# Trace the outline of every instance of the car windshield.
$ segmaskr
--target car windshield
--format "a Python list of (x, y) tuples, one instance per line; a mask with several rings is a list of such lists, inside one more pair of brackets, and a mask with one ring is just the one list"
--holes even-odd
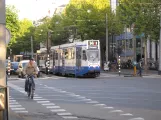
[(99, 60), (99, 51), (97, 50), (87, 50), (87, 57), (88, 61), (93, 62), (98, 62)]
[(22, 67), (25, 67), (27, 63), (26, 61), (26, 63), (22, 63)]
[(17, 62), (14, 62), (10, 64), (17, 66), (18, 66), (19, 63)]

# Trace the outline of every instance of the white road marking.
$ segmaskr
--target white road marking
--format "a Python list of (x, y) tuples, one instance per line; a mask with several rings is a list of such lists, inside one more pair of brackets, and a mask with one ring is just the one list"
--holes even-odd
[(15, 111), (13, 112), (20, 113), (28, 113), (28, 111)]
[(41, 105), (47, 106), (56, 105), (53, 103), (45, 103), (47, 104), (43, 104)]
[(60, 108), (60, 106), (48, 106), (45, 108), (54, 108), (52, 109), (56, 108)]
[(92, 105), (95, 106), (107, 106), (104, 104), (94, 104), (96, 105)]
[(120, 116), (132, 116), (134, 115), (130, 113), (126, 113), (124, 114), (120, 114)]
[(36, 101), (43, 101), (48, 99), (33, 99)]
[(9, 100), (9, 102), (16, 102), (16, 100)]
[(121, 110), (113, 110), (108, 113), (120, 113), (124, 111)]
[(10, 108), (13, 110), (25, 110), (25, 108)]
[(51, 101), (37, 101), (37, 103), (49, 103)]
[(36, 99), (41, 98), (43, 97), (34, 97)]
[(140, 118), (134, 118), (128, 120), (144, 120), (144, 118), (138, 117)]
[(100, 103), (96, 101), (91, 101), (89, 102), (85, 102), (88, 103), (95, 104), (96, 103)]
[(114, 107), (103, 107), (109, 109), (114, 109)]
[(86, 99), (86, 97), (80, 96), (76, 98), (80, 99)]
[(19, 104), (18, 102), (11, 102), (13, 103), (9, 103), (10, 105)]
[(62, 93), (66, 93), (66, 91), (59, 91)]
[(68, 115), (73, 115), (70, 113), (56, 113), (61, 116)]
[(22, 105), (9, 105), (9, 107), (22, 107)]
[(83, 101), (91, 101), (91, 99), (83, 99)]
[(65, 116), (62, 118), (67, 119), (78, 119), (78, 117), (70, 116)]
[(9, 100), (13, 100), (15, 98), (9, 98)]
[(64, 109), (54, 109), (50, 111), (54, 112), (63, 112), (67, 110)]

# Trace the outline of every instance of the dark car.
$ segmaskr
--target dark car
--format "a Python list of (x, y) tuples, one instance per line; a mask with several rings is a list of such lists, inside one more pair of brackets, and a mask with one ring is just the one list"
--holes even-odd
[(11, 74), (16, 74), (16, 72), (18, 68), (19, 62), (11, 62)]

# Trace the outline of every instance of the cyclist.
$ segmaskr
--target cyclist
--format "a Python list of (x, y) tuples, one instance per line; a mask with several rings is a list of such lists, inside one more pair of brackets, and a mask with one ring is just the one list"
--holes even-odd
[(29, 63), (28, 62), (24, 68), (24, 73), (26, 76), (25, 89), (26, 93), (28, 90), (28, 76), (31, 76), (31, 78), (33, 86), (33, 90), (35, 90), (35, 85), (34, 78), (34, 74), (36, 76), (38, 73), (37, 66), (35, 62), (34, 64), (34, 59), (32, 58), (30, 58)]

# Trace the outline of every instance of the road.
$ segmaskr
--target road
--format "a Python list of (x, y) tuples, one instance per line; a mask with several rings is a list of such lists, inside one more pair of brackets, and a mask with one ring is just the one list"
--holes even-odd
[(34, 100), (29, 99), (24, 91), (24, 80), (21, 79), (17, 80), (12, 80), (8, 81), (8, 85), (10, 88), (10, 110), (20, 116), (24, 120), (66, 120), (64, 119), (73, 120), (77, 119), (82, 120), (160, 120), (161, 116), (161, 78), (151, 78), (127, 77), (112, 76), (108, 77), (106, 76), (95, 79), (89, 79), (67, 78), (55, 76), (50, 77), (35, 79), (36, 87), (35, 95)]

